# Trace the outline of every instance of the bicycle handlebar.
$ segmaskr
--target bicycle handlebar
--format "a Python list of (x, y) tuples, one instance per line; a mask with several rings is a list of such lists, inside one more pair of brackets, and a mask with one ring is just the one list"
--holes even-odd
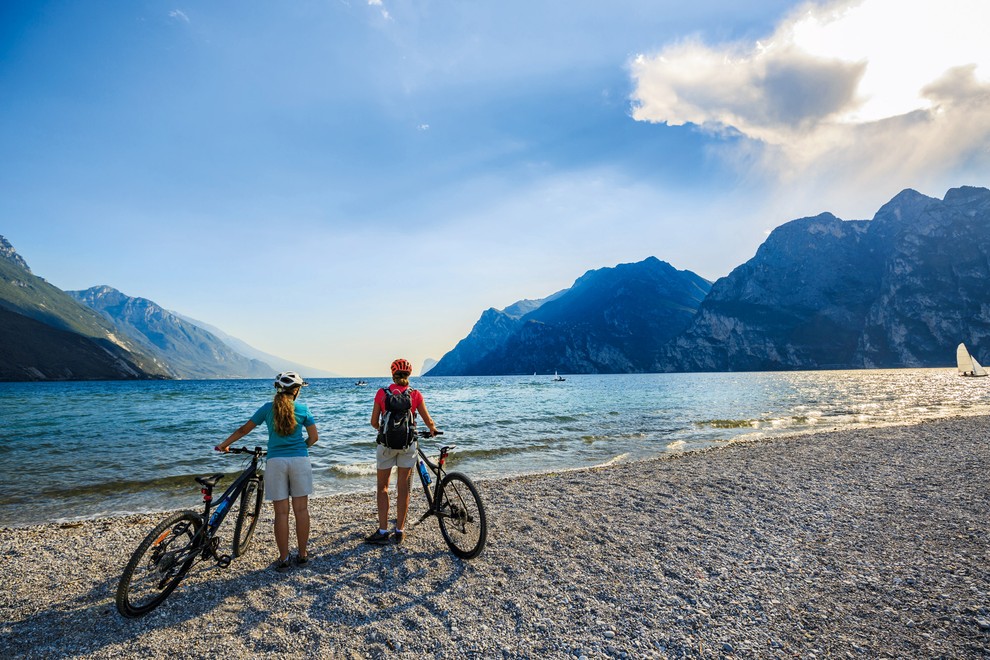
[[(419, 431), (419, 433), (420, 437), (427, 438), (434, 437), (429, 430), (424, 430), (426, 431)], [(438, 436), (443, 435), (443, 431), (437, 431), (435, 435)]]
[(267, 451), (257, 447), (250, 449), (246, 447), (228, 447), (228, 452), (233, 453), (242, 454), (240, 453), (256, 454), (259, 456), (263, 456), (267, 455)]

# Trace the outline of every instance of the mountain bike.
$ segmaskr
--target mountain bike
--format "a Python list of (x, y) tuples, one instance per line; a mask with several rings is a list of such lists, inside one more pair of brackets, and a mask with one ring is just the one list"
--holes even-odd
[[(253, 449), (231, 447), (229, 453), (251, 455), (247, 466), (214, 504), (213, 490), (224, 475), (219, 473), (208, 477), (195, 477), (203, 495), (204, 509), (202, 515), (189, 509), (174, 513), (157, 525), (145, 538), (134, 552), (123, 571), (116, 593), (116, 608), (125, 617), (139, 617), (153, 610), (171, 594), (197, 561), (213, 559), (220, 568), (228, 567), (232, 559), (241, 556), (247, 550), (261, 512), (264, 490), (263, 474), (259, 467), (259, 459), (267, 454), (260, 446)], [(217, 533), (225, 519), (233, 513), (235, 521), (230, 554), (219, 552), (221, 540)]]
[[(444, 466), (448, 455), (455, 449), (455, 445), (441, 446), (436, 462), (431, 461), (417, 442), (418, 459), (417, 468), (429, 508), (418, 521), (417, 525), (430, 516), (436, 517), (444, 540), (456, 556), (465, 559), (476, 557), (484, 548), (487, 536), (487, 525), (486, 514), (477, 488), (467, 476), (459, 472), (446, 472)], [(421, 431), (420, 436), (426, 438), (431, 437), (429, 431)], [(431, 472), (436, 478), (431, 490)]]

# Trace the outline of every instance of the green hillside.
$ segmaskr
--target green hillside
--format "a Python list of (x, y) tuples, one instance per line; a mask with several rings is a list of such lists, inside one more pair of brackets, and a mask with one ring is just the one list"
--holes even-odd
[[(55, 329), (73, 333), (95, 340), (101, 344), (117, 358), (131, 364), (151, 377), (172, 377), (168, 369), (125, 337), (117, 336), (112, 325), (95, 311), (78, 302), (66, 293), (31, 272), (27, 265), (13, 250), (7, 242), (0, 237), (0, 302), (1, 307)], [(11, 337), (5, 337), (4, 352), (12, 351), (18, 342)]]

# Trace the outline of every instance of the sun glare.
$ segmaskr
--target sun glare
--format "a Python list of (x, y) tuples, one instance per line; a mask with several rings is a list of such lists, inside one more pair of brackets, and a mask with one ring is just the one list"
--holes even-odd
[(990, 3), (980, 0), (949, 0), (939, 3), (914, 3), (908, 11), (900, 0), (870, 0), (870, 1), (822, 9), (810, 9), (781, 28), (775, 39), (816, 57), (852, 62), (865, 62), (866, 67), (857, 91), (858, 106), (840, 118), (843, 122), (858, 123), (888, 118), (931, 107), (932, 101), (924, 97), (922, 90), (954, 67), (975, 63), (977, 79), (987, 80), (990, 69), (990, 49), (981, 33), (990, 22)]

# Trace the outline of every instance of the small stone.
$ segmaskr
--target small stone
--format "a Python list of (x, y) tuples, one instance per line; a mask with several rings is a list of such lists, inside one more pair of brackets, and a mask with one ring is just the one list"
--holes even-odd
[(614, 638), (616, 634), (615, 632), (611, 630), (607, 630), (606, 632), (605, 630), (604, 637), (607, 639), (612, 639)]
[(977, 618), (975, 621), (976, 625), (982, 630), (990, 630), (990, 620), (982, 618)]

